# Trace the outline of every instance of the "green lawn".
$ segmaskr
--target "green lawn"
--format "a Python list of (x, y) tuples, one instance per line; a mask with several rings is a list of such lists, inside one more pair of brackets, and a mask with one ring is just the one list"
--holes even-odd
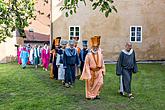
[(106, 65), (106, 75), (104, 81), (104, 85), (103, 89), (101, 93), (101, 100), (97, 100), (91, 101), (85, 99), (84, 81), (77, 80), (73, 88), (66, 88), (62, 86), (60, 81), (50, 80), (49, 77), (49, 72), (43, 71), (41, 67), (36, 71), (32, 66), (28, 66), (24, 71), (20, 66), (15, 63), (8, 64), (0, 64), (0, 110), (164, 110), (165, 108), (165, 65), (157, 64), (138, 64), (139, 70), (138, 74), (133, 75), (132, 88), (133, 94), (135, 95), (135, 99), (131, 100), (125, 97), (121, 97), (117, 92), (119, 83), (118, 78), (115, 74), (115, 65)]

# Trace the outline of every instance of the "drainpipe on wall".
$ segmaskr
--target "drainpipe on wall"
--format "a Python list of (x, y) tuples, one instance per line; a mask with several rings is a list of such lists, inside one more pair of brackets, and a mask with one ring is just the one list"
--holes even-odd
[(53, 28), (52, 15), (52, 0), (50, 0), (50, 48), (52, 48), (53, 35)]

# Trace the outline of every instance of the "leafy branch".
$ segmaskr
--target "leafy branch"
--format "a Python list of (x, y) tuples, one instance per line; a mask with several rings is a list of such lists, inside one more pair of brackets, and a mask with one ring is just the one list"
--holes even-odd
[(33, 18), (37, 17), (34, 14), (34, 2), (36, 1), (32, 0), (10, 0), (7, 2), (3, 1), (5, 0), (0, 0), (0, 43), (3, 42), (5, 42), (5, 39), (8, 37), (12, 37), (12, 33), (16, 28), (19, 32), (21, 37), (25, 37), (24, 28), (29, 25), (28, 20), (32, 18)]
[[(92, 4), (92, 9), (95, 10), (96, 10), (98, 7), (100, 12), (104, 13), (105, 17), (108, 17), (110, 13), (114, 12), (113, 11), (117, 13), (117, 10), (115, 6), (113, 5), (114, 1), (112, 0), (89, 0)], [(85, 6), (86, 4), (86, 0), (64, 0), (63, 6), (59, 9), (62, 11), (65, 11), (65, 16), (68, 17), (69, 15), (73, 15), (73, 13), (76, 13), (77, 8), (79, 8), (78, 4), (80, 3), (78, 2), (83, 2)]]

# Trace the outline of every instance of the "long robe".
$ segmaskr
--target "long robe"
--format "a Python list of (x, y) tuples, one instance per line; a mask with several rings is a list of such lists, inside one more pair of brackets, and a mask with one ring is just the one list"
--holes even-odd
[(22, 64), (20, 56), (21, 52), (23, 49), (23, 47), (19, 47), (17, 51), (18, 60), (18, 64)]
[(33, 47), (30, 51), (30, 54), (29, 59), (32, 65), (33, 63), (34, 65), (34, 52)]
[[(29, 55), (30, 53), (31, 47), (26, 47), (26, 51), (27, 51)], [(27, 65), (28, 63), (28, 65), (31, 64), (29, 57), (28, 59)]]
[(58, 67), (58, 80), (64, 80), (65, 74), (65, 70), (63, 66), (63, 56), (64, 50), (62, 49), (61, 48), (57, 54), (56, 64)]
[(85, 60), (85, 62), (82, 74), (80, 78), (81, 80), (85, 80), (86, 84), (86, 98), (96, 98), (96, 96), (99, 96), (101, 88), (102, 88), (103, 82), (103, 75), (105, 75), (105, 66), (103, 60), (103, 56), (101, 51), (100, 48), (96, 54), (95, 55), (92, 51), (87, 54)]
[[(80, 71), (80, 67), (77, 66), (79, 65), (76, 65), (75, 70), (75, 76), (79, 76), (81, 74)], [(80, 54), (81, 48), (77, 46), (75, 48), (77, 51), (79, 57)]]
[[(49, 63), (49, 59), (50, 55), (49, 48), (48, 50), (44, 49), (43, 49), (41, 54), (43, 66), (45, 69), (48, 69)], [(46, 53), (46, 51), (47, 51), (47, 52)]]
[(71, 83), (71, 84), (75, 82), (75, 71), (76, 73), (75, 69), (78, 64), (79, 66), (79, 59), (77, 51), (75, 48), (71, 49), (70, 48), (66, 48), (64, 52), (63, 61), (64, 62), (63, 65), (65, 69), (65, 83)]
[(39, 64), (40, 53), (39, 48), (34, 48), (34, 64), (37, 65)]
[(132, 73), (136, 73), (138, 70), (136, 62), (135, 53), (133, 49), (131, 49), (130, 52), (125, 51), (127, 50), (122, 50), (118, 59), (118, 61), (116, 67), (116, 73), (119, 77), (120, 75), (120, 92), (125, 92), (129, 94), (130, 92), (131, 94), (131, 87)]
[(81, 63), (80, 67), (81, 75), (83, 70), (85, 59), (86, 56), (89, 51), (89, 49), (84, 50), (83, 48), (80, 52), (79, 56)]
[(22, 64), (22, 67), (26, 67), (26, 65), (28, 62), (29, 53), (27, 51), (23, 50), (22, 49), (20, 56)]
[(56, 63), (57, 58), (55, 57), (57, 57), (57, 53), (58, 49), (55, 49), (55, 51), (51, 53), (50, 59), (50, 63), (52, 63), (51, 67), (50, 78), (53, 79), (53, 78), (58, 79), (58, 69)]
[(39, 49), (39, 54), (40, 52), (39, 56), (40, 54), (39, 61), (39, 65), (42, 65), (42, 55), (41, 57), (42, 52), (42, 48), (41, 47), (37, 48)]

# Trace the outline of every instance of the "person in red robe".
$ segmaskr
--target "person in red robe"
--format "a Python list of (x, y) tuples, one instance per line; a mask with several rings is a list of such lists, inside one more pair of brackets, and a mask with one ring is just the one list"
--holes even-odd
[[(30, 54), (31, 46), (30, 44), (27, 44), (26, 49), (28, 53), (29, 54)], [(30, 65), (31, 63), (29, 58), (27, 64)]]
[(43, 66), (43, 70), (47, 71), (48, 70), (49, 62), (50, 52), (48, 47), (47, 44), (45, 44), (41, 54)]
[(21, 52), (23, 49), (24, 48), (20, 45), (17, 51), (18, 63), (19, 64), (21, 65), (22, 64), (20, 56)]

